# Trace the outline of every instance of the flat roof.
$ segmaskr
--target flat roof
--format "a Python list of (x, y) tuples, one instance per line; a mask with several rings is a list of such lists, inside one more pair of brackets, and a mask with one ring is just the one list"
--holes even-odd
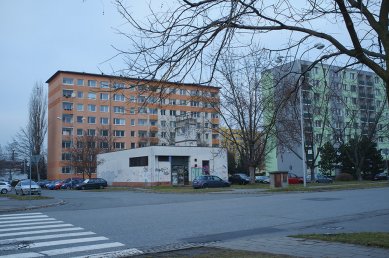
[(120, 76), (114, 75), (110, 75), (102, 73), (100, 74), (83, 72), (69, 71), (58, 70), (58, 71), (53, 74), (46, 82), (46, 83), (50, 83), (53, 79), (61, 73), (68, 74), (72, 74), (84, 76), (94, 76), (104, 78), (116, 79), (125, 80), (131, 80), (141, 82), (149, 82), (160, 83), (180, 85), (187, 86), (206, 87), (220, 89), (222, 88), (220, 87), (191, 83), (186, 83), (176, 82), (166, 81), (154, 79), (154, 80), (150, 79), (146, 79), (131, 77)]

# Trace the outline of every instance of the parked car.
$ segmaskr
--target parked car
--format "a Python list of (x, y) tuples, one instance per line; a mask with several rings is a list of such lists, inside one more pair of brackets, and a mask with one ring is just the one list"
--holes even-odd
[(209, 175), (203, 175), (195, 178), (192, 183), (193, 188), (197, 189), (198, 188), (225, 187), (229, 187), (230, 185), (230, 183), (225, 181), (224, 180), (217, 176)]
[(41, 180), (37, 182), (36, 183), (42, 188), (43, 188), (47, 185), (46, 184), (50, 182), (50, 180), (46, 180), (48, 179), (44, 180)]
[(303, 177), (300, 177), (293, 173), (288, 173), (288, 184), (299, 184), (304, 182), (304, 181)]
[(30, 194), (30, 185), (31, 187), (31, 194), (36, 194), (41, 195), (41, 188), (35, 181), (31, 180), (21, 180), (23, 181), (19, 181), (15, 188), (16, 195), (20, 194), (22, 195), (26, 194)]
[(11, 185), (7, 182), (0, 182), (0, 193), (2, 194), (6, 194), (11, 191), (12, 191), (12, 189)]
[(316, 174), (315, 181), (317, 183), (333, 183), (333, 182), (332, 178), (322, 175), (318, 174), (317, 176)]
[(65, 180), (61, 187), (61, 189), (72, 189), (78, 184), (82, 183), (85, 180), (81, 178), (70, 178), (66, 180)]
[(381, 180), (387, 180), (389, 179), (388, 174), (387, 172), (383, 172), (376, 174), (373, 179), (374, 180), (376, 181)]
[(239, 184), (244, 185), (250, 183), (250, 179), (246, 174), (242, 173), (236, 173), (238, 174), (233, 174), (233, 175), (229, 177), (229, 182), (232, 184)]
[(52, 181), (50, 183), (46, 184), (46, 188), (50, 190), (56, 190), (60, 189), (63, 182), (63, 180), (56, 180)]
[(106, 187), (107, 187), (107, 181), (101, 178), (90, 178), (92, 179), (87, 179), (80, 183), (75, 186), (75, 189), (79, 190), (94, 189), (102, 189)]
[(269, 184), (270, 182), (270, 177), (268, 176), (255, 176), (255, 181), (256, 183), (260, 183)]

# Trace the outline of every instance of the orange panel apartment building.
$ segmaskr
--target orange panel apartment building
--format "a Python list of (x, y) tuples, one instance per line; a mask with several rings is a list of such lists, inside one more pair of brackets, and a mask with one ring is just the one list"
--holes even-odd
[(48, 86), (48, 179), (65, 179), (76, 175), (71, 165), (69, 152), (76, 138), (86, 134), (88, 135), (109, 137), (113, 151), (118, 150), (138, 148), (154, 145), (175, 145), (176, 126), (184, 117), (196, 122), (197, 133), (197, 143), (202, 146), (219, 147), (219, 135), (217, 131), (219, 124), (219, 117), (215, 107), (219, 106), (219, 87), (156, 81), (99, 74), (65, 71), (58, 71), (47, 80)]

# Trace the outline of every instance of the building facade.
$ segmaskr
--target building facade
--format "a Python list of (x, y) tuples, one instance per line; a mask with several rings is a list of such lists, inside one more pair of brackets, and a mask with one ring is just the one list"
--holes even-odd
[[(268, 171), (284, 170), (303, 176), (303, 155), (306, 160), (307, 168), (315, 167), (315, 173), (319, 172), (317, 167), (320, 157), (318, 149), (328, 142), (336, 146), (347, 142), (357, 135), (373, 135), (373, 139), (377, 144), (377, 148), (382, 151), (383, 158), (387, 157), (389, 146), (389, 110), (385, 95), (385, 89), (383, 81), (372, 72), (322, 64), (313, 65), (312, 62), (298, 60), (276, 67), (263, 73), (262, 81), (266, 89), (265, 97), (274, 99), (271, 113), (277, 110), (276, 128), (277, 132), (277, 146), (269, 156), (266, 163)], [(301, 144), (304, 139), (304, 154)], [(301, 134), (301, 123), (303, 130)]]
[(102, 161), (97, 167), (97, 176), (106, 179), (109, 185), (116, 186), (130, 186), (134, 187), (164, 185), (173, 185), (177, 186), (188, 185), (198, 176), (204, 174), (216, 175), (228, 182), (228, 176), (227, 153), (226, 149), (213, 147), (170, 146), (148, 146), (150, 147), (139, 148), (107, 153), (99, 154), (98, 159)]
[[(219, 96), (220, 88), (200, 85), (156, 81), (107, 75), (66, 71), (58, 71), (47, 80), (48, 88), (48, 179), (62, 179), (70, 177), (79, 172), (72, 163), (72, 152), (81, 136), (100, 140), (98, 147), (104, 152), (140, 148), (150, 146), (162, 145), (171, 146), (176, 145), (178, 133), (181, 143), (185, 140), (181, 130), (177, 132), (177, 123), (190, 120), (193, 125), (191, 135), (196, 137), (194, 141), (202, 146), (219, 147), (219, 135), (217, 131), (219, 124), (219, 116), (216, 110), (220, 103)], [(94, 175), (96, 171), (92, 171)]]

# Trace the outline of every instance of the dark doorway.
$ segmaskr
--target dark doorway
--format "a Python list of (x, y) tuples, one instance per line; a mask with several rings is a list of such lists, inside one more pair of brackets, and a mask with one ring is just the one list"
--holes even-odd
[(172, 185), (188, 185), (189, 183), (189, 175), (188, 171), (189, 157), (185, 156), (172, 156), (171, 163), (171, 169), (172, 173), (171, 174), (172, 176), (171, 181)]

